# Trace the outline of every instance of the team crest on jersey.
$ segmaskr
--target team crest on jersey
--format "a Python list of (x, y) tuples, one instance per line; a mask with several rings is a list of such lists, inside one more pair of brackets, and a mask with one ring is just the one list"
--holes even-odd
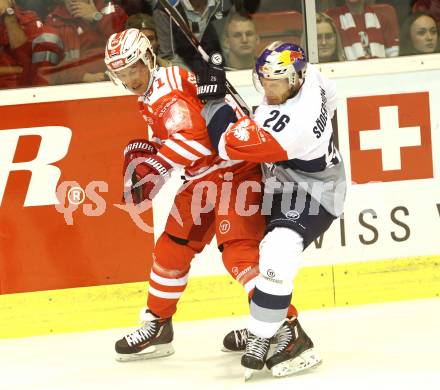
[(233, 132), (234, 135), (238, 140), (243, 141), (248, 141), (250, 137), (249, 130), (248, 132), (247, 128), (249, 125), (249, 120), (247, 119), (243, 121), (238, 123)]

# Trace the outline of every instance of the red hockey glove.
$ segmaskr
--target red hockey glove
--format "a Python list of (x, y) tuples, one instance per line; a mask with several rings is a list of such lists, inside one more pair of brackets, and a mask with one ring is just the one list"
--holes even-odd
[(123, 176), (125, 174), (127, 167), (132, 160), (139, 157), (143, 157), (147, 158), (148, 156), (156, 154), (158, 149), (154, 143), (150, 141), (143, 139), (135, 139), (130, 141), (124, 149), (124, 153)]
[(163, 185), (170, 176), (170, 172), (173, 167), (161, 157), (156, 155), (150, 155), (143, 161), (142, 161), (135, 167), (132, 175), (131, 192), (133, 203), (137, 204), (147, 199), (152, 201)]

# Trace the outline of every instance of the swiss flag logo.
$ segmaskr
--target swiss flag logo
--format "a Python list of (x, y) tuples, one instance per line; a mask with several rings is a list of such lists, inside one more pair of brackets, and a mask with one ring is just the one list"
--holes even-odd
[(382, 182), (432, 178), (433, 174), (429, 97), (428, 92), (400, 94), (348, 98), (347, 103), (352, 179), (354, 183)]

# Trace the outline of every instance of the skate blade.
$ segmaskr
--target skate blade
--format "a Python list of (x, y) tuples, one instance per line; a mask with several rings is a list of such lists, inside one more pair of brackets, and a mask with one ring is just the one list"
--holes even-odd
[(244, 353), (245, 349), (239, 350), (232, 350), (225, 347), (222, 347), (221, 351), (223, 352), (232, 353), (241, 352), (239, 353)]
[(311, 349), (305, 351), (295, 358), (278, 364), (271, 369), (273, 377), (282, 377), (297, 373), (317, 366), (323, 361), (318, 354), (317, 354), (312, 347)]
[(255, 370), (249, 368), (245, 368), (244, 375), (244, 380), (245, 382), (249, 381), (252, 377), (255, 371)]
[(140, 352), (131, 354), (118, 354), (117, 352), (116, 360), (120, 362), (125, 362), (142, 360), (153, 359), (167, 356), (171, 355), (175, 352), (173, 347), (171, 343), (166, 344), (151, 346)]

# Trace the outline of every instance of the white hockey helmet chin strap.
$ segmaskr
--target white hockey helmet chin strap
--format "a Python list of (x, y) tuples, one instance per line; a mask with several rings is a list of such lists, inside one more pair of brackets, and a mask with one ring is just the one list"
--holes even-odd
[[(148, 50), (148, 52), (144, 55), (146, 56), (141, 57), (141, 61), (146, 65), (149, 71), (149, 75), (150, 75), (148, 84), (146, 89), (144, 92), (144, 94), (148, 92), (151, 87), (155, 77), (156, 70), (157, 70), (156, 56), (153, 51)], [(151, 66), (150, 63), (150, 59), (153, 64)]]

